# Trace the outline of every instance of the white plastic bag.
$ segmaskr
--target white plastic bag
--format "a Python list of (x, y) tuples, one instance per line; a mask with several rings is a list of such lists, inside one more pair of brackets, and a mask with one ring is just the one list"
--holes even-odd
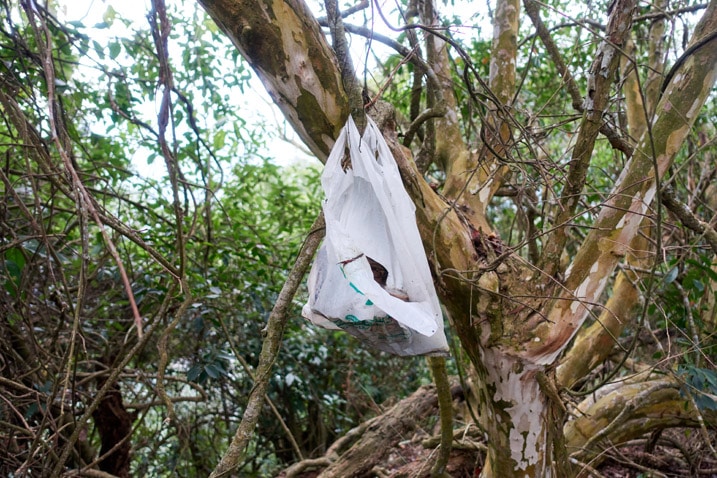
[[(415, 220), (415, 207), (404, 188), (395, 162), (378, 128), (370, 118), (362, 138), (350, 116), (332, 150), (322, 175), (322, 185), (327, 197), (323, 206), (326, 220), (326, 237), (309, 274), (309, 300), (303, 309), (303, 315), (315, 324), (331, 329), (341, 329), (378, 349), (399, 355), (442, 354), (448, 351), (441, 311)], [(344, 158), (350, 155), (350, 167)]]

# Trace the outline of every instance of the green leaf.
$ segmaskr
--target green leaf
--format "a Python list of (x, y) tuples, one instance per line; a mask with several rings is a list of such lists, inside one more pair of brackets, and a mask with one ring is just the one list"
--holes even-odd
[(198, 379), (204, 370), (204, 367), (200, 364), (194, 364), (189, 370), (187, 373), (187, 380), (191, 382), (202, 382), (199, 380)]
[(121, 44), (117, 42), (114, 42), (109, 45), (110, 60), (111, 59), (115, 60), (121, 51)]
[(17, 297), (20, 287), (22, 276), (22, 271), (26, 263), (25, 258), (22, 252), (19, 248), (12, 248), (5, 252), (4, 268), (9, 276), (9, 280), (4, 281), (4, 287), (13, 297)]
[(704, 292), (705, 287), (703, 283), (699, 280), (697, 279), (693, 279), (693, 284), (696, 289), (700, 292)]
[(110, 5), (108, 7), (103, 15), (103, 21), (106, 25), (111, 26), (114, 21), (116, 17), (117, 13), (114, 8)]
[(695, 403), (700, 410), (717, 410), (717, 402), (709, 396), (704, 394), (695, 394), (694, 397)]
[(220, 130), (215, 134), (213, 142), (214, 148), (216, 150), (218, 150), (225, 146), (226, 131), (224, 130)]
[(204, 367), (204, 371), (206, 372), (208, 376), (214, 379), (215, 379), (226, 373), (220, 367), (215, 364), (206, 364)]
[(19, 248), (11, 248), (5, 252), (5, 257), (7, 262), (11, 262), (13, 264), (17, 267), (18, 271), (21, 271), (24, 267), (26, 263), (25, 256)]

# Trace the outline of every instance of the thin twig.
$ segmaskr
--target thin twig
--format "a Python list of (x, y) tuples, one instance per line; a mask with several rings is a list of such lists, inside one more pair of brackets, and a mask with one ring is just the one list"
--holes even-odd
[[(59, 476), (73, 449), (73, 447), (85, 425), (105, 396), (114, 385), (125, 366), (133, 359), (138, 352), (144, 348), (153, 334), (156, 327), (150, 327), (147, 332), (142, 337), (122, 359), (110, 373), (107, 378), (104, 384), (96, 393), (93, 400), (89, 403), (84, 412), (75, 422), (75, 427), (72, 434), (67, 440), (61, 454), (49, 476)], [(152, 325), (165, 315), (170, 304), (175, 290), (175, 285), (170, 283), (165, 299), (156, 315), (148, 325)]]
[(45, 40), (39, 42), (44, 54), (42, 55), (43, 67), (46, 76), (48, 119), (53, 140), (72, 182), (73, 196), (82, 195), (82, 201), (98, 226), (104, 241), (118, 268), (133, 314), (137, 330), (138, 338), (142, 339), (142, 319), (135, 300), (131, 285), (122, 261), (116, 248), (100, 217), (92, 199), (73, 164), (68, 151), (63, 142), (65, 130), (60, 131), (61, 125), (57, 123), (60, 115), (56, 108), (54, 61), (52, 55), (52, 36), (44, 19), (40, 17), (40, 29), (35, 22), (35, 13), (32, 6), (26, 6), (25, 10), (40, 40), (43, 36)]
[(318, 217), (312, 226), (295, 262), (270, 314), (266, 328), (267, 332), (262, 347), (256, 372), (256, 380), (251, 392), (240, 424), (227, 450), (219, 463), (211, 474), (209, 478), (217, 478), (229, 475), (242, 461), (246, 453), (246, 448), (253, 434), (254, 429), (258, 421), (274, 363), (278, 354), (285, 326), (288, 320), (288, 310), (325, 232), (323, 212)]
[(683, 225), (694, 232), (703, 236), (707, 241), (715, 254), (717, 254), (717, 231), (708, 223), (701, 220), (691, 211), (689, 207), (678, 199), (674, 190), (672, 187), (666, 187), (661, 189), (661, 200), (663, 205), (680, 220)]
[(418, 44), (415, 47), (411, 49), (408, 55), (402, 58), (399, 62), (394, 68), (376, 94), (368, 103), (364, 105), (364, 108), (367, 109), (374, 105), (381, 97), (386, 88), (391, 84), (395, 75), (400, 68), (402, 66), (408, 62), (414, 56), (418, 49)]

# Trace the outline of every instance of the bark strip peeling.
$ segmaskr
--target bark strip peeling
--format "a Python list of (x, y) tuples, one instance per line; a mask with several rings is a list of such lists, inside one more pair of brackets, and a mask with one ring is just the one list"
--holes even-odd
[(337, 61), (326, 41), (318, 23), (304, 2), (299, 0), (198, 0), (211, 17), (233, 42), (260, 78), (272, 98), (300, 137), (320, 160), (325, 161), (338, 134), (348, 115), (348, 101), (341, 84), (341, 78), (336, 67)]
[(546, 476), (548, 465), (545, 461), (547, 455), (541, 450), (548, 440), (547, 419), (547, 405), (536, 378), (541, 368), (493, 349), (488, 348), (483, 350), (483, 360), (487, 367), (486, 372), (487, 394), (481, 404), (481, 423), (488, 431), (488, 436), (494, 440), (499, 439), (503, 443), (489, 443), (487, 465), (491, 471), (484, 476), (524, 476), (529, 477)]
[(651, 135), (644, 135), (630, 160), (623, 171), (589, 235), (585, 240), (573, 262), (566, 272), (567, 276), (562, 294), (554, 300), (548, 314), (548, 320), (536, 330), (534, 340), (529, 346), (527, 356), (537, 363), (546, 364), (552, 363), (587, 317), (592, 304), (597, 303), (616, 265), (626, 254), (655, 196), (658, 183), (673, 162), (713, 87), (717, 73), (717, 2), (713, 1), (698, 24), (690, 44), (694, 45), (710, 38), (701, 48), (695, 50), (672, 79), (658, 105)]
[(573, 150), (566, 182), (560, 198), (560, 211), (554, 221), (556, 228), (546, 242), (541, 263), (542, 274), (553, 276), (558, 272), (559, 257), (564, 248), (568, 238), (567, 225), (573, 218), (579, 202), (579, 198), (584, 186), (598, 134), (604, 122), (604, 116), (608, 108), (611, 90), (614, 83), (614, 78), (620, 62), (621, 50), (628, 42), (632, 19), (638, 0), (616, 0), (608, 24), (606, 38), (600, 45), (588, 76), (588, 90), (583, 104), (584, 112), (577, 139)]

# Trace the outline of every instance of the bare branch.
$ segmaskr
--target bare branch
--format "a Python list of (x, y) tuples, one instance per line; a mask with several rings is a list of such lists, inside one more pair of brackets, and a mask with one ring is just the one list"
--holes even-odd
[[(527, 12), (536, 29), (537, 34), (543, 43), (558, 71), (562, 77), (572, 101), (572, 105), (575, 110), (580, 112), (584, 112), (583, 97), (575, 80), (563, 60), (558, 48), (550, 34), (553, 29), (548, 29), (544, 24), (540, 16), (539, 9), (539, 3), (535, 0), (524, 0), (524, 4)], [(599, 128), (599, 132), (603, 134), (609, 141), (613, 147), (621, 151), (627, 156), (631, 156), (633, 148), (631, 144), (616, 131), (607, 122), (602, 122)], [(600, 25), (601, 29), (606, 28)]]
[(350, 113), (355, 122), (360, 134), (362, 134), (366, 126), (366, 114), (364, 108), (364, 102), (361, 89), (358, 82), (347, 43), (343, 21), (338, 8), (337, 0), (323, 0), (326, 8), (329, 28), (333, 42), (333, 49), (338, 59), (338, 63), (344, 90), (348, 96)]
[(260, 415), (272, 369), (280, 347), (284, 331), (288, 318), (288, 310), (319, 245), (324, 235), (324, 218), (322, 212), (312, 226), (284, 285), (276, 301), (268, 320), (266, 328), (267, 332), (262, 347), (256, 372), (256, 379), (245, 409), (242, 420), (227, 450), (224, 454), (220, 462), (212, 472), (209, 478), (217, 478), (229, 475), (242, 461)]
[[(679, 152), (679, 147), (687, 136), (697, 117), (696, 112), (705, 104), (716, 78), (717, 48), (696, 49), (685, 66), (690, 69), (692, 75), (681, 75), (671, 82), (657, 108), (656, 119), (652, 127), (652, 135), (644, 135), (606, 202), (592, 229), (582, 244), (566, 275), (563, 293), (547, 308), (548, 322), (539, 325), (535, 332), (537, 340), (530, 344), (528, 354), (542, 363), (551, 363), (567, 344), (589, 313), (589, 307), (584, 303), (592, 303), (598, 300), (618, 262), (627, 252), (657, 192), (657, 183), (665, 174)], [(712, 2), (695, 29), (692, 44), (699, 43), (703, 38), (712, 36), (717, 29), (717, 3)]]
[(584, 186), (596, 139), (599, 131), (604, 122), (604, 115), (606, 111), (615, 74), (619, 65), (620, 50), (629, 37), (632, 17), (637, 4), (636, 0), (618, 0), (613, 9), (609, 20), (605, 39), (601, 44), (589, 73), (587, 97), (585, 99), (583, 119), (579, 129), (578, 136), (573, 150), (566, 182), (559, 201), (559, 210), (554, 222), (556, 228), (547, 240), (541, 259), (541, 267), (546, 274), (553, 277), (559, 270), (559, 258), (567, 239), (567, 223), (573, 216), (579, 203), (579, 197)]
[[(346, 18), (356, 13), (365, 9), (369, 6), (369, 0), (362, 0), (355, 5), (340, 12), (341, 19)], [(320, 17), (316, 19), (320, 25), (324, 27), (329, 27), (329, 20), (325, 17)]]
[(662, 188), (661, 195), (662, 204), (679, 219), (684, 226), (696, 233), (703, 236), (707, 241), (715, 254), (717, 254), (717, 230), (708, 223), (701, 220), (693, 213), (687, 205), (679, 201), (673, 188), (671, 187)]

